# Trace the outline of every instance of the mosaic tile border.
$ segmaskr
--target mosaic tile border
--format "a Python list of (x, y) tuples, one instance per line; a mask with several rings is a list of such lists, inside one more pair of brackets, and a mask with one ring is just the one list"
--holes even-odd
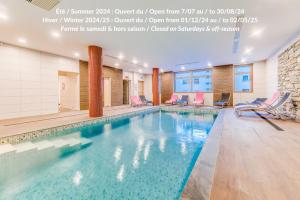
[(159, 106), (155, 107), (149, 108), (142, 110), (134, 111), (116, 115), (101, 117), (102, 118), (89, 119), (79, 122), (72, 123), (50, 128), (33, 131), (20, 134), (11, 136), (4, 137), (0, 138), (0, 144), (5, 144), (9, 143), (12, 144), (16, 144), (27, 141), (31, 140), (36, 139), (43, 136), (54, 136), (59, 134), (59, 132), (65, 130), (63, 129), (77, 128), (82, 126), (91, 125), (99, 123), (103, 123), (124, 118), (136, 116), (141, 114), (145, 114), (155, 112), (160, 110)]
[(213, 107), (199, 107), (199, 108), (187, 106), (181, 106), (183, 107), (175, 106), (161, 106), (161, 110), (163, 111), (172, 112), (189, 112), (197, 114), (218, 114), (220, 111), (221, 110)]

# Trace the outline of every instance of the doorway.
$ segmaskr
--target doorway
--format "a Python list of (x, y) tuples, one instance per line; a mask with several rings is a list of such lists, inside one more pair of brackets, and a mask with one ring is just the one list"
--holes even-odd
[(77, 73), (60, 71), (58, 72), (59, 88), (59, 105), (58, 103), (59, 108), (59, 112), (63, 112), (75, 110), (79, 110), (79, 74)]
[(123, 80), (123, 103), (124, 105), (128, 105), (129, 104), (130, 88), (130, 80)]
[(144, 81), (138, 81), (138, 95), (144, 95)]
[(104, 78), (104, 99), (103, 97), (104, 101), (104, 107), (110, 107), (111, 105), (111, 78)]

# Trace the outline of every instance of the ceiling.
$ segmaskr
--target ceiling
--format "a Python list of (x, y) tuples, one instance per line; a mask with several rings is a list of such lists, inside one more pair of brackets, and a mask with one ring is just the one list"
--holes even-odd
[[(226, 0), (222, 1), (214, 0), (190, 1), (168, 0), (163, 1), (159, 0), (146, 1), (136, 0), (117, 1), (113, 0), (63, 0), (56, 8), (67, 8), (82, 9), (105, 8), (141, 9), (152, 8), (158, 9), (193, 8), (203, 9), (208, 8), (244, 8), (247, 16), (257, 17), (259, 22), (255, 24), (244, 24), (240, 33), (239, 48), (236, 54), (232, 51), (234, 32), (202, 33), (172, 32), (136, 32), (132, 33), (126, 32), (119, 33), (115, 32), (99, 32), (95, 33), (81, 32), (73, 33), (62, 32), (60, 39), (55, 39), (50, 35), (51, 31), (60, 31), (60, 24), (42, 24), (42, 17), (56, 17), (55, 8), (50, 11), (45, 11), (22, 0), (0, 0), (0, 13), (7, 15), (7, 20), (0, 20), (0, 41), (11, 44), (20, 45), (17, 38), (22, 37), (26, 38), (27, 42), (21, 46), (74, 58), (74, 53), (78, 51), (80, 59), (88, 60), (87, 45), (100, 45), (104, 50), (104, 54), (109, 56), (104, 56), (104, 64), (113, 66), (116, 62), (121, 63), (119, 67), (131, 71), (141, 71), (145, 73), (150, 73), (153, 66), (157, 66), (166, 70), (180, 71), (182, 66), (188, 69), (206, 67), (210, 62), (213, 66), (227, 64), (238, 64), (243, 59), (248, 62), (263, 60), (267, 58), (300, 31), (300, 0), (253, 0), (249, 1), (233, 0)], [(262, 34), (257, 37), (251, 37), (252, 32), (257, 30), (262, 30)], [(125, 56), (122, 62), (110, 57), (117, 57), (121, 52)], [(250, 54), (245, 55), (245, 48), (253, 49)], [(139, 61), (137, 65), (130, 63), (133, 58)], [(142, 66), (144, 62), (149, 64), (148, 69)]]

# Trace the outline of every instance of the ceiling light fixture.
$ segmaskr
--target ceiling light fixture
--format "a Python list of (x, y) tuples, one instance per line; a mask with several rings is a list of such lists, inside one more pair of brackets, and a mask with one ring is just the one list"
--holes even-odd
[(183, 66), (182, 65), (181, 70), (185, 70), (185, 67)]
[(148, 68), (148, 64), (146, 63), (144, 63), (144, 67), (147, 68)]
[(142, 69), (139, 69), (138, 72), (141, 73), (142, 73)]
[(60, 38), (61, 36), (61, 34), (60, 33), (56, 31), (52, 31), (51, 34), (54, 38)]
[(118, 55), (118, 59), (122, 60), (124, 57), (125, 56), (121, 53)]
[(80, 57), (80, 54), (77, 52), (75, 52), (74, 55), (76, 57)]
[(164, 71), (164, 69), (160, 69), (160, 72), (163, 73)]
[(212, 64), (209, 62), (207, 63), (208, 67), (212, 67)]
[(261, 36), (261, 35), (263, 31), (263, 29), (258, 29), (254, 30), (251, 34), (250, 37), (257, 37)]
[(133, 64), (137, 64), (139, 62), (135, 59), (133, 59), (132, 62)]
[(248, 55), (252, 53), (253, 49), (252, 47), (249, 47), (245, 49), (244, 54)]
[(26, 42), (28, 41), (24, 38), (20, 37), (19, 39), (18, 37), (18, 42), (24, 44), (28, 43)]
[(246, 63), (247, 59), (246, 58), (242, 58), (241, 61), (241, 63), (244, 63), (242, 64)]
[(118, 67), (119, 65), (119, 63), (115, 63), (114, 66)]
[(7, 20), (8, 18), (8, 16), (6, 14), (2, 13), (0, 13), (0, 20)]

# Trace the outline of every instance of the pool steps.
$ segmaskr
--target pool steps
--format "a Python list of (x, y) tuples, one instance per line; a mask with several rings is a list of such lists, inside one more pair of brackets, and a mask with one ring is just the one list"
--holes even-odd
[(42, 151), (51, 150), (51, 149), (55, 150), (59, 149), (68, 151), (69, 150), (74, 150), (84, 148), (90, 145), (93, 142), (89, 139), (85, 138), (72, 138), (67, 138), (58, 139), (50, 140), (45, 140), (38, 142), (32, 143), (34, 142), (27, 142), (14, 145), (8, 144), (0, 145), (0, 157), (2, 156), (14, 154), (19, 154), (27, 152)]

